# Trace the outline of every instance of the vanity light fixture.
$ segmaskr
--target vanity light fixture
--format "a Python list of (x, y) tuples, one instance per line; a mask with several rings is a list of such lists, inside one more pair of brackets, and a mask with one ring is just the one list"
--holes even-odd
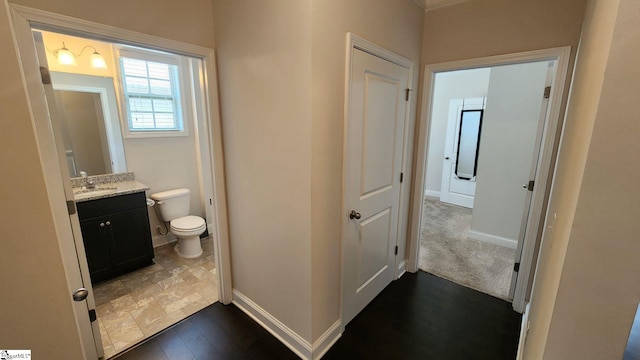
[(90, 58), (91, 66), (94, 68), (103, 69), (107, 68), (106, 62), (102, 55), (97, 52), (96, 48), (90, 45), (85, 46), (78, 55), (76, 55), (66, 47), (65, 43), (63, 41), (63, 47), (59, 49), (53, 51), (53, 53), (57, 58), (59, 64), (64, 65), (71, 65), (76, 66), (77, 64), (76, 58), (82, 55), (87, 48), (93, 48), (93, 53)]

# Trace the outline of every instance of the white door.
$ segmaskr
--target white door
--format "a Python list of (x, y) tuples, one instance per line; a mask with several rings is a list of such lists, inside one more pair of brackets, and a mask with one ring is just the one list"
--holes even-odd
[[(476, 176), (458, 177), (456, 170), (459, 161), (458, 154), (458, 149), (461, 135), (464, 135), (461, 130), (462, 122), (461, 123), (463, 111), (476, 110), (481, 110), (484, 108), (485, 98), (468, 98), (464, 99), (454, 99), (450, 101), (449, 115), (447, 125), (447, 131), (446, 136), (440, 197), (440, 201), (469, 208), (473, 208), (474, 199), (476, 187)], [(476, 128), (476, 145), (481, 131), (480, 122)], [(468, 141), (464, 143), (471, 143), (474, 141)], [(463, 132), (468, 135), (470, 132)], [(473, 156), (473, 161), (477, 157)]]
[[(545, 88), (549, 66), (547, 61), (493, 67), (491, 71), (480, 148), (475, 202), (469, 238), (503, 241), (516, 245), (522, 242), (525, 236), (527, 219), (529, 215), (531, 193), (528, 189), (528, 182), (534, 179), (545, 116), (543, 109)], [(535, 233), (538, 229), (531, 229)]]
[[(76, 253), (62, 255), (76, 258), (79, 266), (82, 279), (83, 289), (86, 293), (85, 298), (76, 300), (74, 310), (80, 321), (89, 321), (90, 323), (84, 323), (80, 332), (86, 352), (91, 352), (94, 347), (98, 358), (102, 357), (104, 353), (99, 326), (95, 312), (96, 306), (83, 242), (81, 234), (79, 219), (76, 211), (73, 193), (70, 181), (63, 181), (65, 196), (68, 206), (72, 208), (69, 217), (74, 239)], [(63, 178), (69, 179), (70, 175), (62, 133), (60, 117), (62, 113), (59, 109), (53, 89), (48, 72), (48, 67), (42, 35), (38, 32), (33, 32), (37, 55), (41, 70), (47, 75), (43, 75), (44, 90), (53, 131), (61, 170)], [(84, 331), (90, 327), (92, 331)], [(48, 81), (44, 80), (47, 76)]]
[(343, 249), (343, 270), (344, 294), (343, 321), (345, 325), (393, 280), (394, 274), (400, 195), (400, 183), (405, 116), (408, 101), (406, 97), (409, 80), (409, 69), (352, 47), (349, 85), (345, 151)]

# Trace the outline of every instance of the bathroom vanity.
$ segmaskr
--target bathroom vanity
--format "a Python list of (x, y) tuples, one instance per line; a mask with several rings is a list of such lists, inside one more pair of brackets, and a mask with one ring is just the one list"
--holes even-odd
[(93, 191), (87, 190), (76, 195), (76, 204), (92, 283), (97, 283), (151, 264), (154, 256), (151, 237), (145, 192), (148, 187), (136, 182), (130, 182), (124, 185), (117, 183), (104, 185), (111, 185)]

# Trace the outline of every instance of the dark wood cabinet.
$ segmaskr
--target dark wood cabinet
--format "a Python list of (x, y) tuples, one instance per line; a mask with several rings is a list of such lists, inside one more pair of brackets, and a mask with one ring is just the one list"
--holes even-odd
[(153, 257), (153, 250), (145, 196), (144, 192), (131, 194), (77, 203), (77, 207), (86, 254), (92, 282), (96, 283), (151, 264)]

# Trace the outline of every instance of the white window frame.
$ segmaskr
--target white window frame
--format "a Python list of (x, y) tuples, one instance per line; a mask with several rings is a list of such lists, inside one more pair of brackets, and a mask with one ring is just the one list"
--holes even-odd
[[(189, 86), (189, 61), (183, 56), (134, 47), (120, 45), (115, 47), (117, 81), (119, 89), (118, 93), (121, 100), (121, 120), (123, 135), (124, 138), (178, 137), (177, 136), (189, 136), (189, 124), (192, 118), (192, 113), (189, 105), (189, 101), (192, 97), (191, 90)], [(127, 96), (125, 94), (124, 88), (125, 84), (120, 61), (121, 57), (129, 58), (152, 62), (163, 63), (177, 66), (179, 103), (180, 109), (179, 119), (181, 128), (177, 130), (157, 129), (133, 130), (130, 126), (130, 114)]]

